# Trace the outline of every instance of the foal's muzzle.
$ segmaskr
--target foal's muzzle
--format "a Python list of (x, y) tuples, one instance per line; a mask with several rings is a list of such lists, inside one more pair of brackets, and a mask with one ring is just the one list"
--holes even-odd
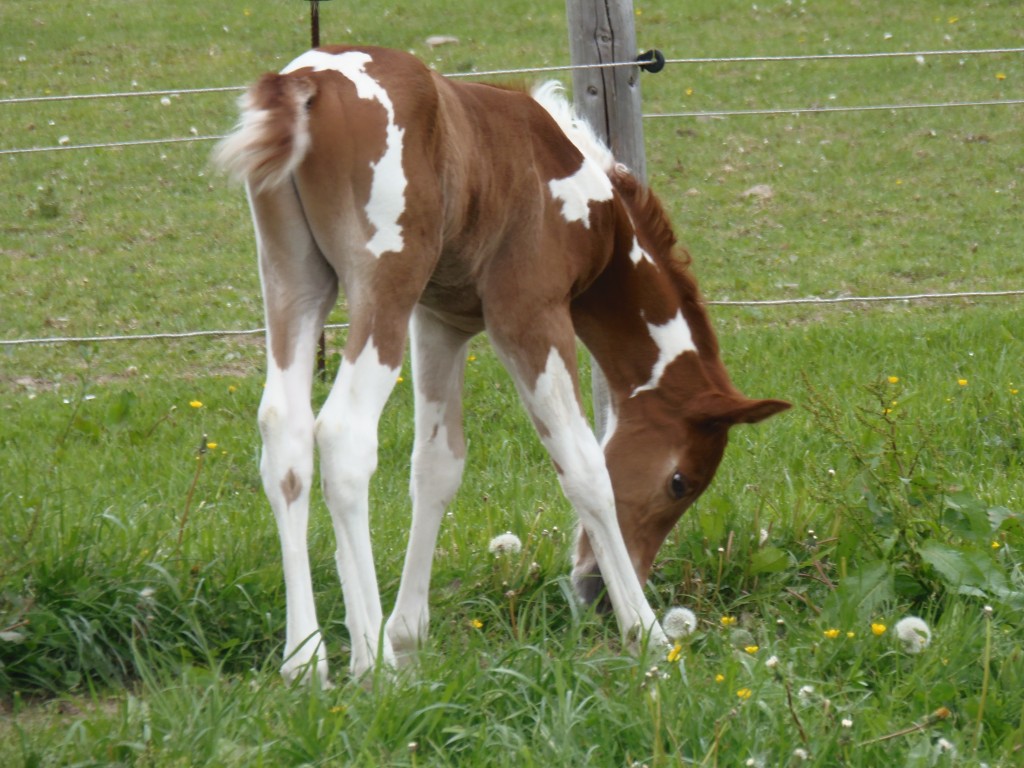
[(598, 565), (595, 564), (583, 570), (574, 570), (573, 577), (573, 585), (577, 595), (584, 604), (589, 606), (593, 605), (598, 613), (603, 614), (611, 613), (612, 606), (606, 590), (604, 581)]

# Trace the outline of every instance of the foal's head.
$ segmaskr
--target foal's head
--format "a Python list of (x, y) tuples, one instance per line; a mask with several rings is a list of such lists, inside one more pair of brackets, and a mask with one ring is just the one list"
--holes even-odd
[[(710, 484), (723, 455), (731, 426), (758, 422), (790, 407), (786, 401), (747, 399), (732, 384), (719, 357), (717, 341), (684, 253), (677, 252), (671, 228), (657, 199), (628, 176), (616, 173), (612, 179), (629, 213), (639, 243), (651, 258), (649, 263), (638, 263), (635, 269), (647, 269), (646, 281), (658, 283), (656, 306), (642, 307), (641, 316), (661, 312), (663, 318), (652, 323), (659, 325), (674, 312), (682, 334), (689, 334), (692, 343), (679, 344), (679, 348), (690, 347), (666, 363), (658, 376), (643, 386), (627, 386), (610, 379), (613, 411), (603, 449), (614, 492), (619, 525), (639, 581), (645, 582), (658, 550), (677, 521)], [(604, 584), (587, 534), (580, 530), (573, 573), (577, 593), (589, 604), (603, 597)], [(671, 342), (654, 339), (657, 347), (671, 346)], [(652, 339), (640, 338), (635, 345), (652, 344)], [(606, 598), (599, 604), (603, 610), (611, 607)], [(664, 304), (665, 296), (671, 296), (670, 310)]]

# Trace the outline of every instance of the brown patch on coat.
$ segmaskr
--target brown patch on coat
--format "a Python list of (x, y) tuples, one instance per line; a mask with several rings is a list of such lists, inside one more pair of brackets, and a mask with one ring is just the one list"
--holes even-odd
[(299, 497), (303, 489), (302, 483), (293, 469), (289, 469), (283, 480), (281, 482), (280, 486), (286, 502), (289, 505), (295, 502)]

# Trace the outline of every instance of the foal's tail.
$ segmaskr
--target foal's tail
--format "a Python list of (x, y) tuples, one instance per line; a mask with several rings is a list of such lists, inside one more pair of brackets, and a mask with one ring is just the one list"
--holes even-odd
[(268, 73), (255, 83), (239, 101), (242, 117), (233, 132), (220, 142), (214, 150), (213, 162), (237, 181), (248, 183), (254, 192), (272, 189), (285, 181), (301, 163), (310, 145), (308, 125), (308, 104), (317, 92), (316, 82), (312, 77)]

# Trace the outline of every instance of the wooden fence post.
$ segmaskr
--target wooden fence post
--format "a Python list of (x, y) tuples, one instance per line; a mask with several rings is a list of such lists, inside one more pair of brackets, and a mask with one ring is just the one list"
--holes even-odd
[[(646, 183), (646, 163), (641, 115), (640, 70), (638, 66), (616, 67), (573, 70), (573, 98), (577, 112), (589, 122), (607, 143), (617, 160), (627, 165), (640, 181)], [(571, 64), (576, 65), (634, 62), (637, 58), (633, 0), (566, 0)], [(591, 384), (594, 413), (594, 430), (599, 440), (603, 438), (607, 423), (609, 397), (607, 381), (596, 362), (591, 356)]]

